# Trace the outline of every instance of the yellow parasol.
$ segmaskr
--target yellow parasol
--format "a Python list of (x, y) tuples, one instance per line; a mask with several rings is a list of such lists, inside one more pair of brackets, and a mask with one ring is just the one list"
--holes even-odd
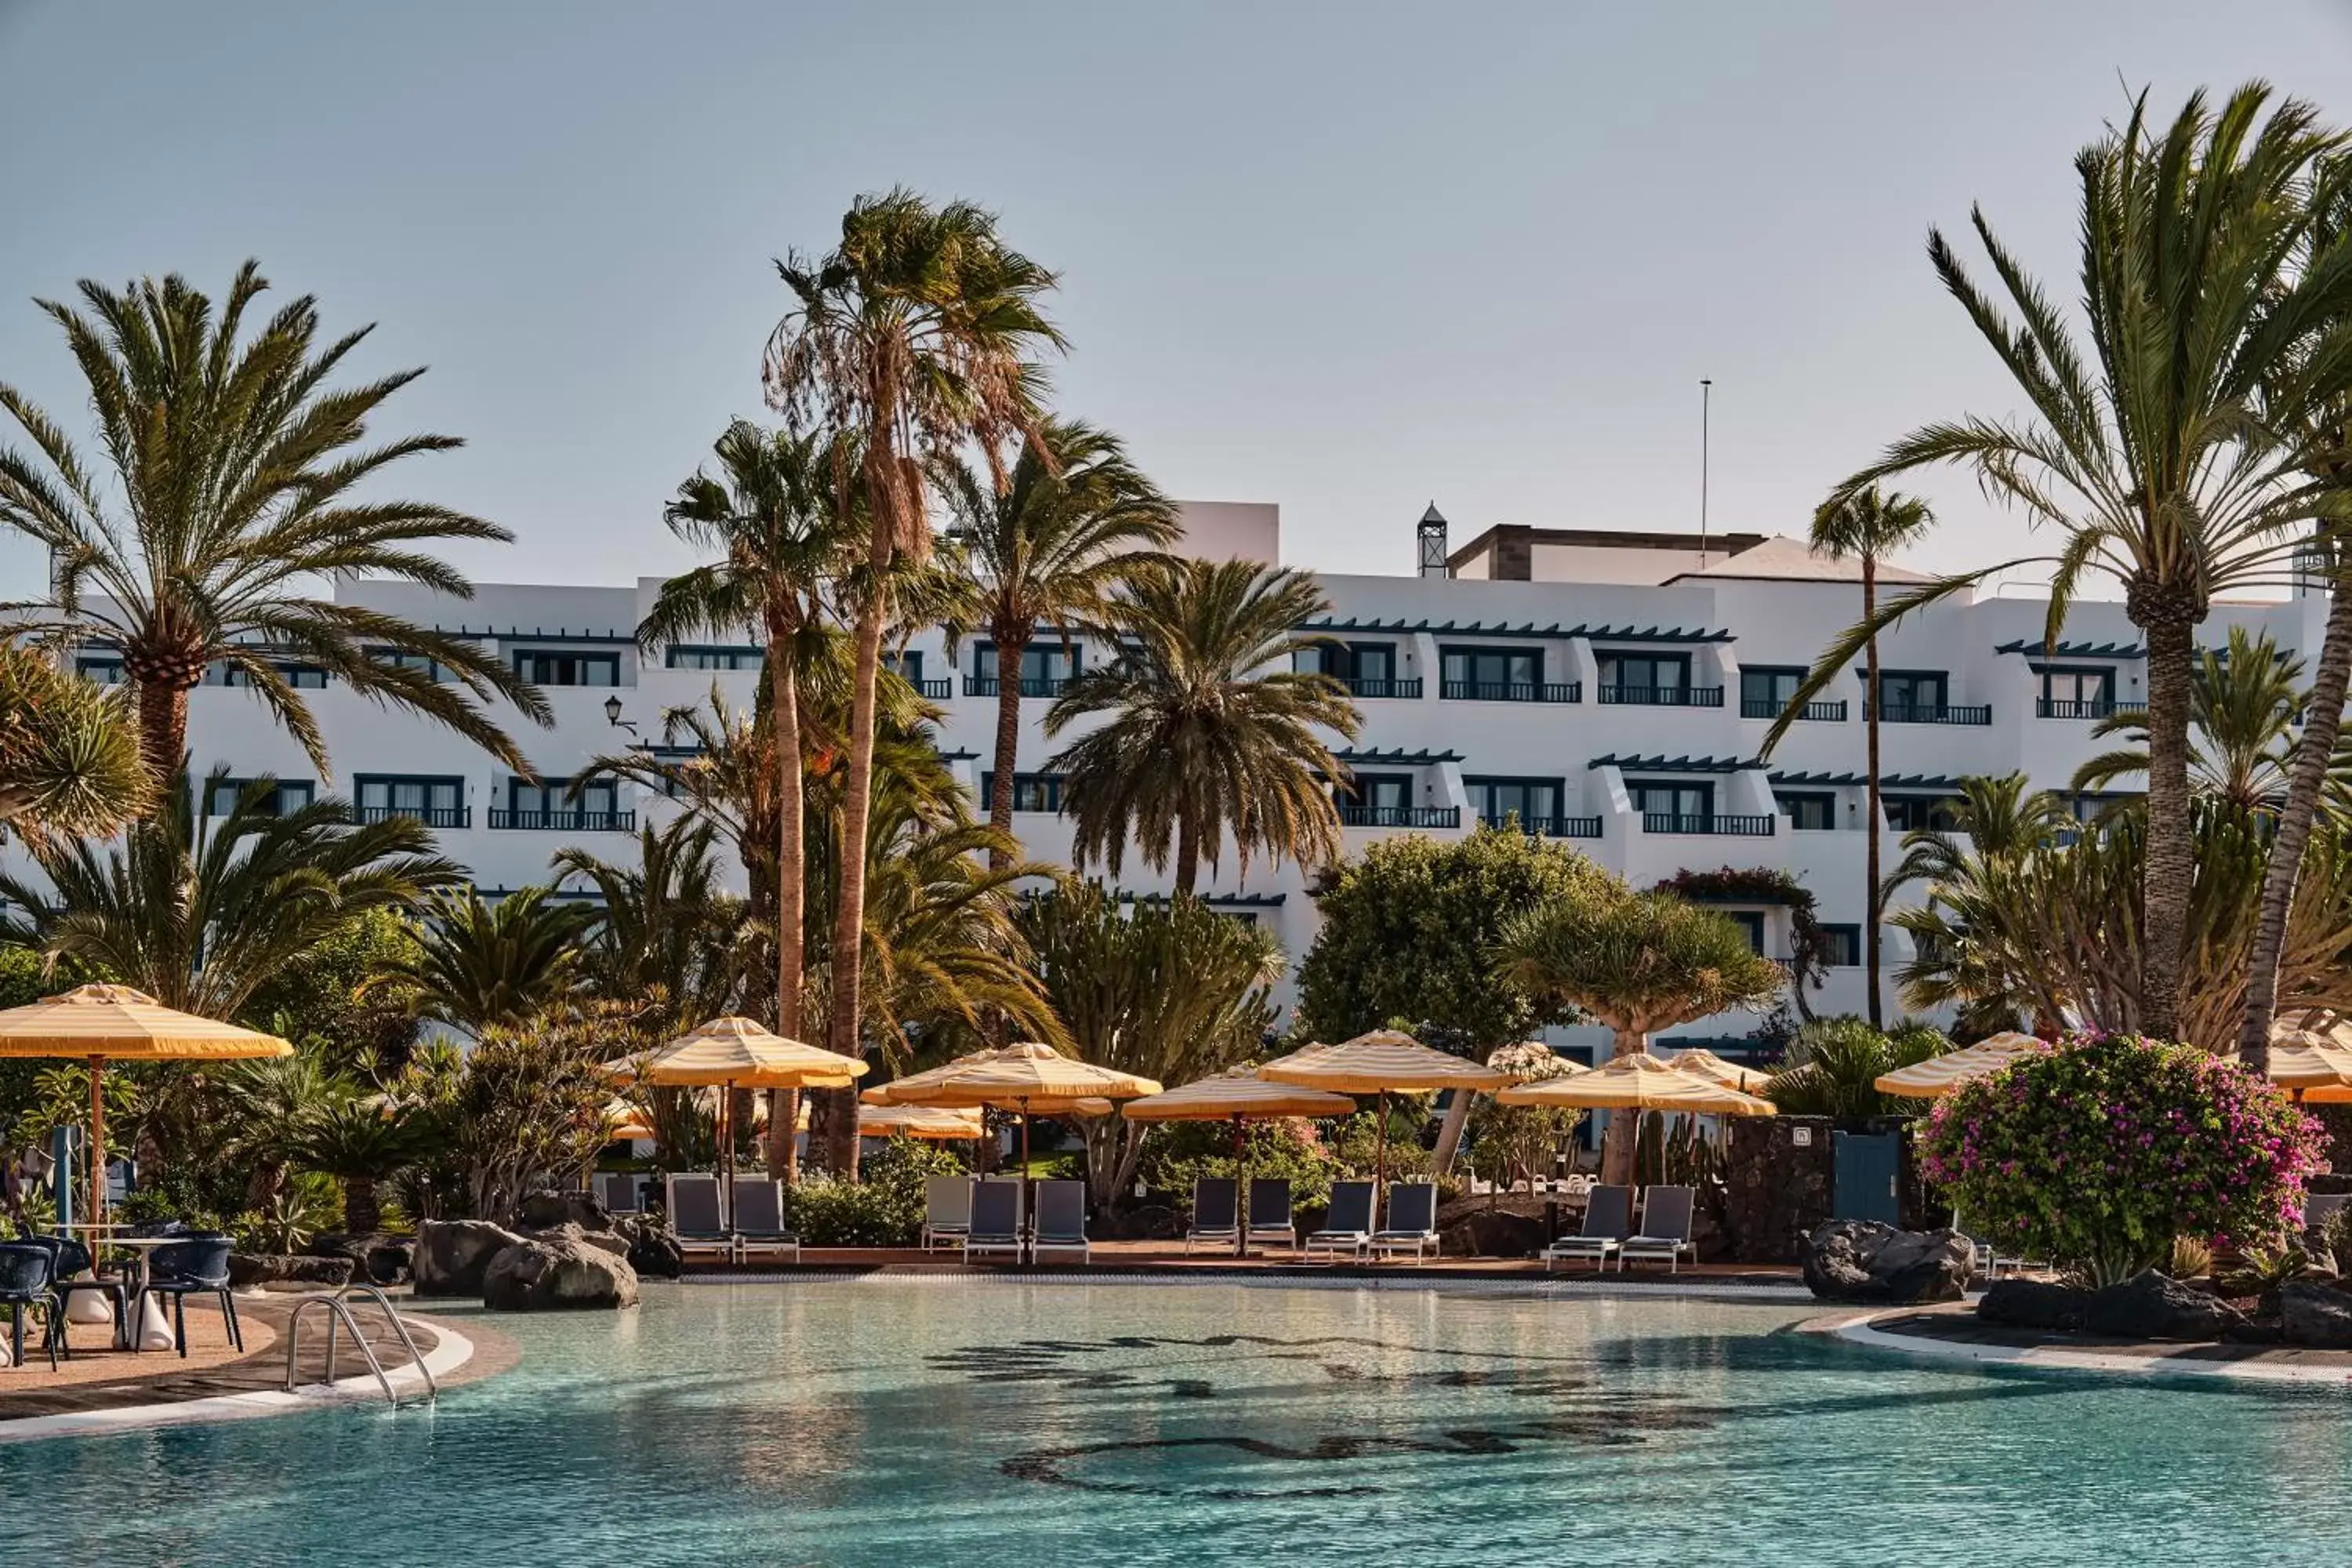
[[(958, 1110), (919, 1105), (880, 1105), (861, 1110), (859, 1131), (861, 1136), (884, 1137), (901, 1135), (920, 1140), (945, 1142), (977, 1140), (984, 1135), (984, 1125), (979, 1110)], [(1108, 1112), (1108, 1101), (1103, 1101), (1103, 1108)]]
[(1937, 1056), (1877, 1078), (1874, 1085), (1880, 1092), (1912, 1098), (1940, 1098), (1976, 1079), (2000, 1070), (2029, 1051), (2047, 1048), (2045, 1041), (2014, 1031), (2003, 1031), (1963, 1048)]
[(635, 1080), (662, 1086), (721, 1088), (719, 1128), (723, 1169), (722, 1191), (731, 1199), (734, 1162), (731, 1095), (736, 1089), (847, 1088), (869, 1069), (866, 1062), (774, 1034), (754, 1020), (737, 1015), (712, 1019), (675, 1041), (639, 1058), (623, 1058)]
[(2272, 1080), (2294, 1092), (2297, 1099), (2337, 1103), (2352, 1099), (2352, 1047), (2339, 1029), (2322, 1031), (2283, 1026), (2273, 1029), (2268, 1075)]
[(1666, 1064), (1677, 1069), (1743, 1092), (1759, 1090), (1769, 1079), (1769, 1074), (1739, 1066), (1702, 1048), (1688, 1048), (1665, 1058)]
[[(1231, 1121), (1234, 1125), (1235, 1163), (1242, 1193), (1247, 1194), (1245, 1123), (1249, 1119), (1323, 1118), (1352, 1114), (1356, 1103), (1347, 1096), (1261, 1079), (1254, 1070), (1243, 1068), (1203, 1079), (1171, 1090), (1129, 1101), (1121, 1111), (1127, 1119), (1139, 1121)], [(1246, 1256), (1247, 1225), (1236, 1226), (1236, 1256)]]
[(1474, 1061), (1429, 1047), (1398, 1030), (1377, 1029), (1338, 1044), (1314, 1044), (1263, 1065), (1258, 1070), (1261, 1078), (1340, 1093), (1378, 1097), (1375, 1176), (1376, 1191), (1384, 1185), (1387, 1096), (1392, 1092), (1425, 1092), (1443, 1089), (1495, 1090), (1511, 1081), (1508, 1076)]
[(163, 1006), (147, 994), (124, 985), (89, 984), (26, 1005), (0, 1012), (0, 1058), (78, 1058), (87, 1059), (90, 1074), (91, 1121), (88, 1158), (90, 1225), (102, 1222), (105, 1193), (102, 1080), (107, 1061), (211, 1061), (290, 1056), (292, 1046), (279, 1037)]
[(1777, 1115), (1771, 1102), (1674, 1067), (1646, 1052), (1617, 1057), (1593, 1070), (1550, 1079), (1514, 1085), (1496, 1093), (1498, 1104), (1608, 1110), (1654, 1110), (1698, 1115)]
[(608, 1103), (605, 1113), (608, 1140), (614, 1142), (653, 1138), (657, 1135), (642, 1110), (625, 1100), (614, 1099)]
[(919, 1104), (954, 1108), (992, 1108), (1020, 1111), (1023, 1126), (1023, 1168), (1028, 1167), (1030, 1119), (1034, 1114), (1087, 1114), (1085, 1102), (1129, 1099), (1158, 1093), (1162, 1086), (1150, 1079), (1066, 1058), (1040, 1042), (1021, 1042), (995, 1050), (976, 1053), (938, 1068), (883, 1086), (888, 1104)]

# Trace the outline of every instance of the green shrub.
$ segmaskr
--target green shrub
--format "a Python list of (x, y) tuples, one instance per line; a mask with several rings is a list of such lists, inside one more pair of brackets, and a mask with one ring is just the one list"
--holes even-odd
[(863, 1181), (853, 1184), (821, 1175), (806, 1176), (786, 1192), (786, 1225), (809, 1247), (911, 1247), (919, 1243), (925, 1210), (925, 1179), (931, 1175), (963, 1173), (955, 1157), (934, 1146), (899, 1136), (862, 1163)]
[(1789, 1047), (1783, 1065), (1760, 1092), (1785, 1114), (1828, 1117), (1851, 1127), (1878, 1116), (1904, 1114), (1916, 1110), (1919, 1102), (1883, 1094), (1874, 1087), (1876, 1078), (1950, 1050), (1950, 1040), (1934, 1027), (1913, 1021), (1901, 1022), (1893, 1032), (1881, 1032), (1857, 1016), (1844, 1015), (1806, 1024)]
[[(1138, 1165), (1139, 1175), (1150, 1190), (1173, 1201), (1181, 1208), (1187, 1206), (1198, 1178), (1238, 1178), (1244, 1167), (1234, 1157), (1232, 1127), (1223, 1122), (1171, 1123), (1152, 1131)], [(1245, 1169), (1250, 1178), (1289, 1179), (1296, 1207), (1311, 1208), (1328, 1205), (1332, 1179), (1345, 1173), (1315, 1131), (1318, 1124), (1297, 1121), (1272, 1121), (1249, 1123)]]

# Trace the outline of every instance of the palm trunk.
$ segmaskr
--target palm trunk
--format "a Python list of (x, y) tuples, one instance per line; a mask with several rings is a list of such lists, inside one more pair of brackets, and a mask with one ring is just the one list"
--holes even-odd
[[(1866, 642), (1864, 709), (1866, 735), (1866, 890), (1864, 928), (1864, 963), (1867, 987), (1866, 1018), (1874, 1029), (1882, 1026), (1881, 973), (1881, 937), (1879, 913), (1882, 845), (1884, 827), (1880, 786), (1879, 668), (1877, 641), (1874, 634)], [(1875, 616), (1875, 559), (1867, 551), (1861, 557), (1864, 621), (1871, 622)]]
[[(802, 990), (805, 957), (804, 900), (804, 781), (792, 629), (782, 618), (772, 613), (768, 620), (767, 658), (778, 768), (778, 883), (774, 918), (777, 965), (777, 1033), (799, 1040), (803, 1026)], [(765, 1162), (771, 1176), (796, 1177), (794, 1127), (798, 1107), (797, 1093), (772, 1094)]]
[(136, 687), (136, 702), (141, 735), (141, 752), (158, 787), (156, 810), (163, 810), (162, 791), (167, 789), (185, 761), (190, 682), (142, 680)]
[(1179, 817), (1175, 852), (1176, 870), (1176, 891), (1191, 895), (1196, 891), (1200, 862), (1200, 853), (1194, 824), (1187, 812)]
[[(1606, 1184), (1631, 1185), (1634, 1163), (1634, 1146), (1641, 1113), (1636, 1110), (1612, 1110), (1603, 1134), (1601, 1154), (1601, 1180)], [(1648, 1041), (1646, 1030), (1619, 1026), (1613, 1030), (1612, 1059), (1646, 1051)]]
[[(992, 826), (1008, 836), (1013, 833), (1017, 760), (1022, 719), (1021, 671), (1028, 637), (1001, 629), (996, 632), (995, 655), (998, 676), (998, 700), (993, 775), (990, 794), (990, 818)], [(992, 847), (989, 858), (991, 870), (1003, 870), (1013, 863), (1010, 847)]]
[(381, 1228), (382, 1217), (381, 1207), (376, 1195), (376, 1183), (373, 1177), (354, 1177), (346, 1180), (343, 1186), (345, 1231), (353, 1234), (373, 1234)]
[(2339, 733), (2348, 681), (2352, 681), (2352, 584), (2331, 584), (2331, 607), (2305, 711), (2305, 724), (2292, 763), (2285, 801), (2276, 827), (2264, 876), (2239, 1047), (2242, 1065), (2258, 1075), (2266, 1071), (2285, 931), (2319, 799)]
[(1434, 1169), (1441, 1175), (1449, 1170), (1456, 1154), (1471, 1105), (1471, 1094), (1468, 1090), (1457, 1089), (1453, 1092), (1433, 1153)]
[(2138, 1027), (2157, 1038), (2172, 1039), (2178, 1033), (2178, 995), (2194, 860), (2187, 770), (2187, 736), (2196, 612), (2184, 591), (2135, 587), (2127, 605), (2147, 637), (2149, 760), (2143, 893), (2142, 942)]
[[(885, 578), (891, 562), (893, 533), (887, 509), (877, 505), (870, 562), (874, 580), (859, 613), (856, 646), (851, 733), (843, 806), (838, 891), (833, 944), (830, 1048), (842, 1055), (862, 1057), (862, 946), (866, 851), (876, 731), (877, 689), (886, 613)], [(854, 1180), (857, 1163), (857, 1114), (855, 1090), (823, 1091), (834, 1101), (825, 1126), (825, 1165), (836, 1174)]]

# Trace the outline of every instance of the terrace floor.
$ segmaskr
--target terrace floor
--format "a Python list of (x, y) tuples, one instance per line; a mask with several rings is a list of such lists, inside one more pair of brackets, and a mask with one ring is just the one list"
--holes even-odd
[(1922, 1308), (1832, 1315), (1800, 1325), (1804, 1331), (1938, 1359), (2027, 1369), (2176, 1375), (2220, 1375), (2257, 1381), (2325, 1384), (2341, 1387), (2352, 1382), (2352, 1352), (2287, 1345), (2128, 1340), (2084, 1332), (2042, 1331), (1984, 1324), (1975, 1316), (1973, 1302), (1954, 1302)]
[[(1244, 1259), (1228, 1249), (1183, 1251), (1181, 1244), (1160, 1241), (1094, 1242), (1090, 1265), (1080, 1265), (1075, 1258), (1051, 1258), (1039, 1267), (1056, 1271), (1079, 1269), (1124, 1276), (1219, 1274), (1313, 1278), (1427, 1277), (1434, 1279), (1541, 1279), (1548, 1272), (1540, 1258), (1431, 1258), (1417, 1265), (1409, 1258), (1362, 1263), (1302, 1259), (1285, 1250), (1255, 1249)], [(732, 1268), (698, 1263), (689, 1267), (689, 1274), (753, 1274), (764, 1277), (800, 1269), (811, 1271), (917, 1270), (953, 1272), (1003, 1272), (1022, 1266), (992, 1259), (967, 1265), (954, 1249), (803, 1248), (797, 1265), (757, 1258)], [(1793, 1266), (1685, 1263), (1672, 1275), (1664, 1266), (1643, 1264), (1621, 1273), (1613, 1267), (1599, 1276), (1589, 1262), (1561, 1266), (1550, 1277), (1562, 1281), (1602, 1278), (1612, 1284), (1681, 1283), (1790, 1286), (1801, 1283), (1801, 1272)]]

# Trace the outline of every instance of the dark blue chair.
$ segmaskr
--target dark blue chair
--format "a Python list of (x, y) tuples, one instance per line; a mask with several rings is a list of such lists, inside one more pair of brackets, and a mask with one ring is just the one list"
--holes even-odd
[(229, 1280), (230, 1237), (219, 1235), (198, 1234), (156, 1249), (151, 1258), (139, 1300), (132, 1303), (131, 1317), (134, 1324), (141, 1321), (146, 1295), (164, 1295), (173, 1299), (174, 1342), (180, 1356), (186, 1357), (184, 1303), (190, 1294), (210, 1294), (217, 1299), (232, 1345), (241, 1353), (243, 1345)]
[[(117, 1348), (130, 1348), (129, 1298), (125, 1283), (118, 1278), (77, 1278), (94, 1267), (89, 1246), (78, 1239), (47, 1234), (26, 1233), (24, 1243), (45, 1247), (51, 1253), (51, 1290), (61, 1310), (69, 1308), (72, 1296), (78, 1291), (96, 1293), (108, 1300), (112, 1314)], [(66, 1316), (56, 1319), (59, 1347), (70, 1360), (70, 1347), (66, 1336)]]
[(37, 1308), (47, 1315), (45, 1338), (52, 1371), (57, 1370), (58, 1329), (61, 1308), (51, 1289), (53, 1255), (46, 1247), (22, 1242), (0, 1243), (0, 1304), (12, 1310), (12, 1365), (23, 1364), (26, 1313)]

